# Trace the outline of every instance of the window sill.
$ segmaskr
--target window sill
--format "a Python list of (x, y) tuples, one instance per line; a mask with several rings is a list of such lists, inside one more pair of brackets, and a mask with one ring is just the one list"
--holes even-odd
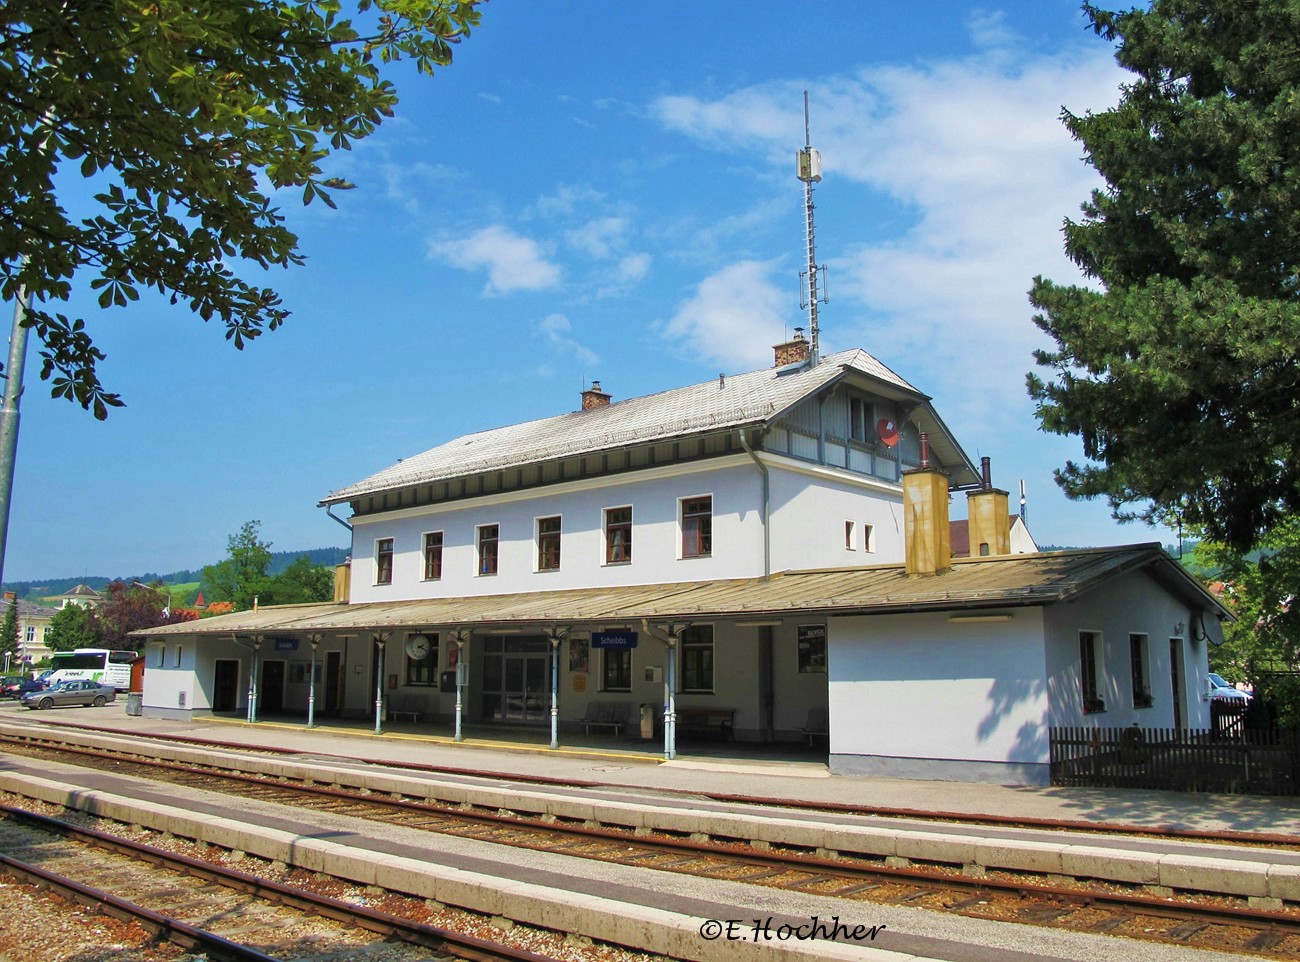
[(700, 554), (698, 555), (686, 555), (680, 556), (678, 560), (689, 561), (695, 560), (708, 559), (712, 557), (711, 554)]
[(607, 561), (601, 564), (604, 567), (617, 567), (630, 566), (632, 563), (631, 559), (623, 561)]

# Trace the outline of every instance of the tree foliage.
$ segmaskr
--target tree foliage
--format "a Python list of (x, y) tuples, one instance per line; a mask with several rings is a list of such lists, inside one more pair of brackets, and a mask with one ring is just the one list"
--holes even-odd
[(270, 578), (262, 603), (273, 604), (292, 604), (329, 601), (333, 597), (334, 575), (331, 568), (314, 564), (308, 556), (302, 555), (279, 574)]
[(91, 647), (100, 647), (100, 633), (99, 626), (90, 609), (76, 604), (70, 604), (54, 612), (45, 635), (45, 645), (53, 651), (72, 651), (78, 648)]
[(3, 618), (0, 618), (0, 659), (6, 653), (13, 654), (17, 652), (20, 631), (17, 599), (15, 597), (8, 600), (4, 607)]
[(1084, 5), (1098, 35), (1117, 44), (1117, 61), (1133, 74), (1116, 108), (1096, 114), (1063, 113), (1064, 122), (1108, 185), (1084, 205), (1082, 220), (1065, 224), (1066, 253), (1097, 286), (1059, 286), (1039, 276), (1030, 293), (1038, 325), (1057, 345), (1034, 355), (1047, 380), (1030, 373), (1028, 383), (1044, 431), (1080, 436), (1088, 463), (1067, 463), (1056, 479), (1070, 497), (1107, 496), (1117, 516), (1156, 519), (1171, 513), (1241, 551), (1300, 505), (1300, 290), (1295, 254), (1300, 247), (1300, 73), (1300, 6), (1286, 0), (1154, 0), (1149, 9), (1115, 13)]
[(265, 593), (269, 584), (268, 572), (271, 561), (271, 543), (260, 539), (260, 520), (251, 520), (242, 525), (240, 531), (228, 538), (228, 555), (226, 559), (204, 568), (203, 583), (209, 601), (228, 601), (234, 603), (236, 610), (245, 610), (252, 607), (254, 599)]
[(95, 347), (84, 320), (58, 313), (56, 305), (71, 298), (78, 275), (86, 276), (102, 307), (125, 307), (150, 288), (187, 305), (205, 321), (218, 318), (235, 347), (281, 325), (288, 313), (275, 291), (244, 280), (235, 270), (300, 265), (297, 240), (270, 196), (276, 190), (301, 188), (302, 201), (333, 204), (329, 190), (352, 186), (325, 174), (322, 164), (333, 153), (372, 133), (398, 102), (395, 88), (380, 76), (380, 64), (408, 58), (422, 74), (452, 62), (452, 47), (479, 22), (478, 0), (349, 0), (357, 21), (345, 17), (342, 0), (198, 0), (7, 0), (0, 9), (0, 289), (7, 300), (24, 292), (30, 304), (26, 323), (42, 341), (42, 378), (52, 379), (52, 394), (76, 401), (102, 419), (121, 399), (102, 387), (96, 366), (105, 356)]
[(1274, 526), (1261, 542), (1260, 549), (1245, 555), (1226, 544), (1204, 541), (1196, 546), (1195, 561), (1217, 571), (1224, 586), (1222, 600), (1237, 620), (1224, 623), (1225, 643), (1210, 650), (1211, 667), (1230, 680), (1251, 682), (1257, 694), (1273, 700), (1278, 708), (1280, 720), (1289, 725), (1300, 724), (1300, 635), (1300, 514), (1289, 515)]
[(133, 649), (136, 643), (128, 636), (134, 631), (189, 620), (194, 616), (171, 610), (169, 593), (160, 586), (148, 587), (116, 581), (106, 587), (103, 602), (89, 613), (99, 637), (99, 646), (114, 649)]

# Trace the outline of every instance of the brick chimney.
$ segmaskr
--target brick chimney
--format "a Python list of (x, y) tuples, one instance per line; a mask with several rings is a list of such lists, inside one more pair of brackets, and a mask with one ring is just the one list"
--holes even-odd
[(968, 527), (971, 557), (1010, 555), (1010, 524), (1008, 491), (992, 488), (990, 470), (990, 459), (984, 456), (981, 460), (981, 488), (968, 493)]
[(805, 339), (803, 328), (795, 328), (794, 339), (774, 346), (775, 361), (774, 366), (781, 367), (791, 364), (807, 361), (810, 355), (810, 343)]
[(949, 570), (952, 564), (948, 502), (949, 479), (946, 473), (930, 466), (928, 437), (924, 432), (921, 436), (921, 465), (903, 476), (905, 552), (905, 569), (907, 574), (934, 575)]
[(581, 392), (581, 410), (589, 410), (600, 407), (608, 406), (611, 402), (611, 395), (603, 392), (599, 381), (593, 381), (590, 388)]

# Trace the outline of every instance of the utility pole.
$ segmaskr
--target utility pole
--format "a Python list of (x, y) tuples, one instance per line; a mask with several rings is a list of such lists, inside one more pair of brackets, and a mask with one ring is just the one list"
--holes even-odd
[[(19, 426), (19, 405), (22, 393), (28, 330), (24, 325), (26, 292), (24, 286), (19, 286), (16, 295), (12, 330), (9, 347), (8, 365), (4, 374), (5, 384), (2, 404), (0, 408), (0, 582), (3, 578)], [(20, 273), (27, 260), (24, 256), (20, 265)]]

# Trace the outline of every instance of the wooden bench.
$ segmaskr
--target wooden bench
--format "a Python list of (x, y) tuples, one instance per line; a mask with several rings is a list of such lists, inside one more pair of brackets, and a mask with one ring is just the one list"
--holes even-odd
[(827, 706), (816, 706), (809, 709), (806, 725), (799, 729), (808, 739), (810, 748), (815, 746), (818, 740), (828, 741), (829, 735), (829, 710)]
[(628, 723), (628, 704), (622, 702), (594, 701), (588, 704), (585, 715), (581, 720), (586, 733), (590, 734), (593, 727), (611, 729), (615, 735), (621, 735), (623, 729)]
[(412, 722), (418, 722), (420, 714), (426, 711), (422, 698), (418, 695), (406, 694), (391, 697), (388, 702), (387, 709), (388, 720), (399, 719), (403, 716), (410, 716)]
[(734, 726), (735, 708), (705, 707), (678, 707), (676, 711), (677, 727), (679, 733), (699, 737), (715, 737), (728, 740), (734, 740)]

